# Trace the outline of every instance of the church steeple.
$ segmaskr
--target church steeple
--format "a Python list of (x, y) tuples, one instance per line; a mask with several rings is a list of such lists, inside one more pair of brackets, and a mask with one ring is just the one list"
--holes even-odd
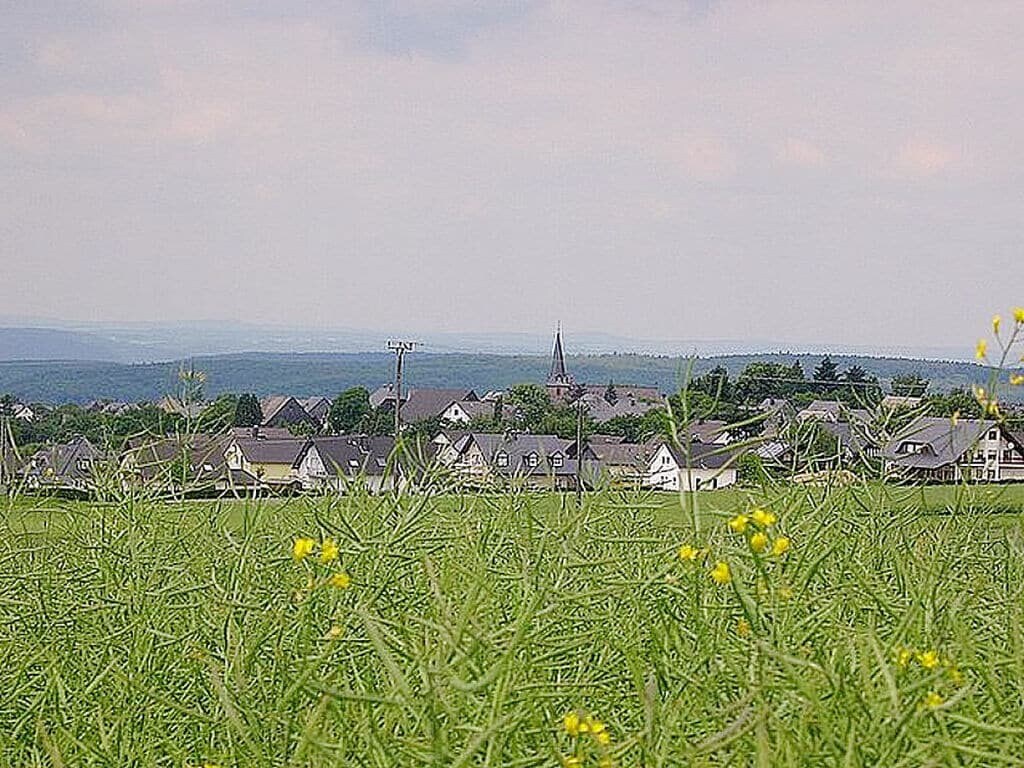
[(570, 383), (571, 379), (566, 370), (561, 335), (560, 322), (556, 332), (548, 383), (553, 384), (559, 384)]

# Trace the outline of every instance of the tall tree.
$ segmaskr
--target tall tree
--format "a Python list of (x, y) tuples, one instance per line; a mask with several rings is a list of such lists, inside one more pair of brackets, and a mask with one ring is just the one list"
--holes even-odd
[(891, 385), (892, 394), (899, 396), (923, 397), (930, 384), (929, 380), (924, 378), (919, 373), (912, 373), (895, 376), (892, 380)]
[(613, 381), (610, 380), (604, 394), (604, 398), (609, 404), (614, 405), (618, 402), (618, 397)]
[(363, 387), (352, 387), (339, 394), (332, 403), (328, 415), (328, 424), (331, 431), (335, 433), (349, 433), (357, 429), (371, 410), (368, 390)]
[(263, 416), (259, 400), (254, 393), (246, 393), (239, 396), (234, 417), (234, 425), (241, 427), (252, 427), (259, 426), (263, 420)]
[(813, 377), (816, 382), (830, 383), (839, 381), (838, 366), (829, 355), (826, 355), (818, 366), (814, 369)]

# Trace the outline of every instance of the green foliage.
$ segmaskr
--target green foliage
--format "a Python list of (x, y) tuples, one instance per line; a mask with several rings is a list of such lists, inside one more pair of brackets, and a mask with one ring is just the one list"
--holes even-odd
[(262, 412), (260, 401), (254, 393), (245, 393), (238, 397), (232, 425), (239, 427), (253, 427), (262, 425), (264, 416)]
[(923, 397), (929, 386), (929, 381), (915, 372), (896, 376), (892, 379), (891, 386), (891, 390), (894, 395), (916, 397)]
[[(592, 768), (603, 755), (596, 738), (566, 735), (561, 718), (578, 709), (606, 722), (612, 760), (622, 766), (1016, 766), (1024, 743), (1019, 704), (1024, 651), (1016, 638), (1024, 616), (1017, 589), (1024, 566), (1019, 515), (1000, 516), (962, 489), (897, 490), (868, 486), (844, 490), (772, 487), (761, 493), (697, 494), (692, 518), (675, 495), (589, 494), (579, 510), (556, 495), (511, 494), (476, 503), (461, 497), (365, 497), (205, 504), (41, 505), (3, 509), (0, 551), (5, 577), (21, 596), (3, 604), (7, 625), (0, 682), (0, 763), (6, 765), (269, 766), (557, 766), (578, 747)], [(731, 532), (724, 521), (758, 504), (779, 516), (769, 536), (793, 541), (788, 555), (753, 557), (749, 536)], [(299, 563), (291, 557), (293, 540), (310, 536), (317, 551)], [(341, 548), (338, 561), (321, 565), (318, 555), (327, 536)], [(717, 562), (729, 563), (731, 582), (720, 587), (708, 577)], [(685, 562), (676, 554), (683, 543), (708, 552)], [(341, 570), (350, 575), (348, 588), (332, 588), (327, 580)]]
[(826, 355), (821, 361), (819, 365), (814, 369), (813, 378), (816, 382), (823, 383), (836, 382), (839, 380), (838, 371), (838, 364), (834, 362), (830, 356)]
[(108, 447), (119, 450), (132, 438), (159, 436), (171, 434), (184, 428), (184, 419), (176, 414), (169, 414), (157, 406), (146, 403), (140, 403), (116, 414), (107, 413), (97, 410), (88, 410), (72, 403), (41, 412), (31, 423), (15, 419), (10, 422), (17, 445), (32, 447), (47, 443), (62, 443), (80, 435), (85, 437), (98, 447)]
[(201, 411), (198, 421), (199, 429), (203, 431), (220, 432), (232, 426), (235, 421), (235, 415), (238, 403), (238, 397), (231, 393), (226, 393), (219, 396)]
[(352, 387), (339, 394), (332, 403), (328, 415), (328, 425), (331, 432), (338, 434), (345, 434), (355, 431), (371, 412), (369, 392), (365, 387)]

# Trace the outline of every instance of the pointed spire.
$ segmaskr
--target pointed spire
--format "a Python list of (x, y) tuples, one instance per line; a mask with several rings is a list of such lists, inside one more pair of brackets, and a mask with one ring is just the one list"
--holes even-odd
[(561, 335), (560, 321), (557, 327), (552, 358), (551, 367), (548, 380), (552, 383), (564, 383), (570, 381), (566, 371)]

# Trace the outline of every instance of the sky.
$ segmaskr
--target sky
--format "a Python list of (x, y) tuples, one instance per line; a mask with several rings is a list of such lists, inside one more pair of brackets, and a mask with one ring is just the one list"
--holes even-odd
[(407, 329), (424, 332), (548, 332), (556, 326), (643, 338), (770, 340), (794, 344), (944, 346), (978, 338), (994, 312), (1024, 303), (1024, 3), (743, 1), (339, 0), (335, 2), (191, 0), (0, 0), (0, 315), (80, 321), (235, 321), (326, 328)]

